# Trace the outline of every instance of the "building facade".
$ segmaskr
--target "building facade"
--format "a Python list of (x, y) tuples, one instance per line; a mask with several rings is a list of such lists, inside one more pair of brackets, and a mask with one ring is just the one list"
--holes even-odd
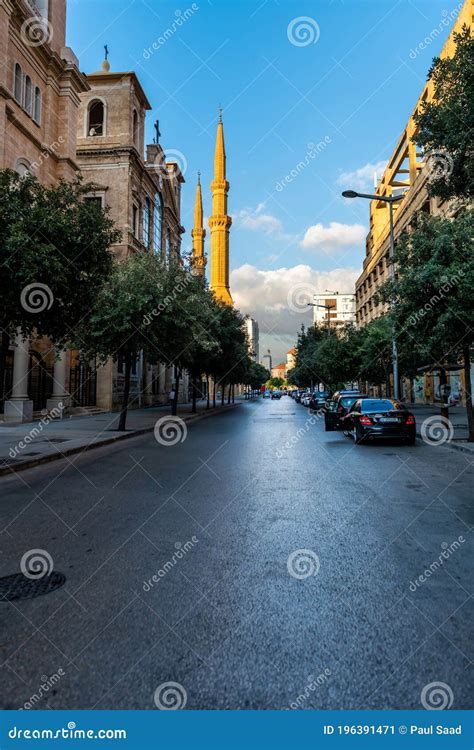
[[(393, 204), (395, 239), (407, 230), (416, 212), (422, 211), (432, 215), (448, 217), (455, 215), (456, 203), (428, 196), (428, 188), (432, 173), (439, 166), (438, 159), (444, 159), (442, 154), (424, 155), (416, 145), (416, 114), (421, 111), (424, 102), (432, 101), (434, 92), (433, 82), (428, 80), (397, 143), (375, 192), (376, 196), (390, 196), (402, 193), (404, 198)], [(376, 300), (375, 295), (381, 284), (388, 280), (390, 272), (389, 253), (389, 208), (386, 202), (374, 200), (370, 204), (370, 229), (366, 241), (366, 252), (362, 272), (356, 282), (356, 320), (358, 326), (363, 326), (387, 311), (387, 306)], [(413, 383), (406, 381), (402, 383), (403, 397), (422, 403), (430, 403), (435, 400), (440, 378), (434, 371), (418, 376)], [(464, 25), (474, 29), (474, 0), (465, 0), (447, 40), (440, 54), (440, 58), (451, 57), (455, 52), (454, 33), (459, 33)], [(452, 393), (462, 392), (462, 377), (460, 371), (453, 370), (449, 375)]]
[[(121, 242), (111, 248), (118, 263), (138, 252), (154, 252), (166, 262), (180, 257), (182, 227), (180, 221), (181, 189), (184, 179), (177, 163), (167, 163), (159, 139), (159, 127), (157, 122), (155, 143), (145, 145), (145, 117), (151, 106), (134, 72), (111, 72), (108, 60), (104, 60), (101, 71), (86, 76), (90, 89), (81, 96), (77, 133), (77, 161), (85, 180), (96, 184), (96, 190), (87, 198), (99, 202), (122, 233)], [(164, 364), (150, 365), (141, 356), (133, 365), (130, 396), (137, 406), (167, 403), (173, 390), (175, 377), (174, 369)], [(120, 406), (124, 383), (124, 363), (119, 359), (98, 369), (95, 403), (98, 407), (109, 410)], [(79, 363), (85, 380), (94, 377), (92, 363)], [(180, 400), (188, 400), (188, 384), (185, 376), (180, 385)]]
[(356, 309), (355, 294), (340, 294), (337, 292), (325, 292), (321, 294), (315, 294), (313, 298), (313, 317), (315, 325), (326, 326), (337, 329), (347, 324), (354, 324), (356, 320)]
[[(56, 185), (60, 179), (72, 180), (78, 172), (76, 157), (76, 129), (81, 95), (88, 90), (87, 80), (79, 70), (77, 57), (66, 44), (66, 0), (0, 0), (0, 48), (2, 52), (2, 64), (0, 68), (0, 169), (12, 169), (20, 174), (31, 173), (43, 184)], [(48, 341), (18, 338), (11, 342), (7, 352), (4, 382), (0, 384), (0, 408), (7, 420), (24, 421), (30, 420), (34, 411), (57, 403), (68, 388), (70, 353), (62, 352), (58, 358)]]
[(271, 373), (272, 378), (280, 378), (284, 380), (286, 379), (287, 370), (286, 367), (286, 363), (282, 362), (284, 363), (279, 363), (273, 367), (272, 366)]
[(259, 327), (257, 321), (249, 316), (246, 316), (244, 320), (245, 331), (248, 345), (249, 355), (253, 361), (258, 362), (259, 360)]

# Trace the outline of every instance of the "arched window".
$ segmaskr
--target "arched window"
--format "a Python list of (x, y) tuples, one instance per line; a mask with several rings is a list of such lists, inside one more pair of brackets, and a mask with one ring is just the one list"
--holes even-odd
[(162, 229), (163, 212), (163, 208), (162, 199), (160, 193), (156, 193), (155, 196), (154, 215), (153, 224), (153, 249), (154, 253), (159, 254), (161, 253)]
[(138, 147), (139, 145), (139, 137), (138, 116), (137, 112), (134, 108), (133, 113), (133, 126), (132, 124), (133, 129), (132, 131), (134, 144)]
[(24, 107), (27, 113), (32, 117), (33, 111), (33, 90), (31, 78), (27, 75), (25, 78), (24, 103)]
[(148, 197), (146, 197), (144, 202), (143, 215), (143, 243), (148, 249), (150, 245), (150, 201)]
[(105, 110), (104, 103), (100, 100), (93, 100), (89, 105), (88, 110), (87, 133), (88, 136), (100, 136), (104, 135), (105, 129)]
[(41, 120), (41, 111), (42, 101), (41, 92), (39, 87), (35, 87), (34, 98), (34, 113), (33, 117), (36, 123), (40, 124)]
[(17, 102), (22, 104), (23, 82), (23, 75), (21, 66), (16, 62), (14, 69), (14, 96)]
[(31, 165), (27, 160), (23, 158), (19, 158), (16, 162), (15, 167), (15, 171), (22, 177), (28, 174), (32, 174)]

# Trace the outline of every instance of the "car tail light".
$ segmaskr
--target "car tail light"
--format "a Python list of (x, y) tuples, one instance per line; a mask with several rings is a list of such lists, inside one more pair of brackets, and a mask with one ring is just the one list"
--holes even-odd
[(406, 420), (406, 425), (414, 425), (415, 423), (415, 418), (413, 415), (409, 415)]
[(359, 419), (360, 424), (365, 425), (372, 425), (373, 423), (372, 419), (370, 417), (366, 416), (361, 416)]

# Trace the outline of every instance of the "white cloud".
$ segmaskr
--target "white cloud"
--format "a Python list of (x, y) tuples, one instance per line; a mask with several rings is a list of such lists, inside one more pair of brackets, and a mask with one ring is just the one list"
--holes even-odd
[(383, 160), (376, 163), (368, 163), (361, 167), (353, 171), (344, 172), (337, 178), (337, 183), (342, 186), (351, 188), (358, 191), (372, 190), (374, 186), (374, 173), (377, 177), (377, 181), (379, 181), (387, 164), (387, 160)]
[(364, 243), (367, 230), (362, 224), (354, 224), (350, 225), (337, 222), (331, 222), (328, 226), (318, 223), (308, 228), (301, 243), (302, 247), (308, 250), (321, 250), (325, 252), (333, 252), (351, 246), (358, 246)]
[(283, 226), (281, 220), (272, 214), (264, 211), (265, 207), (265, 203), (259, 203), (255, 209), (243, 209), (236, 215), (236, 223), (238, 227), (252, 231), (261, 231), (267, 235), (271, 235), (274, 239), (285, 241), (296, 241), (296, 236), (283, 232)]
[(282, 268), (275, 270), (261, 270), (251, 264), (245, 264), (231, 272), (230, 279), (231, 292), (237, 308), (243, 313), (251, 315), (258, 321), (260, 330), (260, 356), (270, 347), (274, 361), (285, 359), (287, 349), (295, 344), (298, 332), (303, 322), (306, 326), (312, 323), (312, 308), (306, 306), (306, 302), (311, 301), (313, 294), (327, 289), (336, 290), (342, 293), (353, 293), (360, 270), (352, 268), (337, 268), (330, 271), (317, 271), (306, 265), (302, 264), (289, 268)]

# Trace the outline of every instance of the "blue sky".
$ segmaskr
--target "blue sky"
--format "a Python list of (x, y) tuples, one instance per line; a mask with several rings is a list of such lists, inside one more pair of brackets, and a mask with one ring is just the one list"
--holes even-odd
[(288, 301), (294, 287), (350, 291), (361, 268), (368, 221), (368, 205), (363, 201), (344, 201), (339, 194), (348, 185), (371, 190), (375, 166), (379, 172), (388, 159), (425, 82), (433, 56), (439, 53), (453, 23), (460, 0), (215, 0), (175, 0), (70, 0), (68, 7), (68, 42), (80, 59), (80, 68), (87, 73), (99, 69), (105, 42), (109, 45), (111, 68), (115, 71), (135, 69), (153, 107), (146, 130), (149, 142), (153, 136), (153, 121), (159, 117), (163, 149), (181, 153), (186, 182), (183, 193), (184, 249), (189, 249), (196, 171), (202, 170), (204, 212), (209, 214), (212, 166), (218, 103), (223, 107), (230, 190), (229, 209), (234, 221), (231, 231), (231, 290), (239, 306), (259, 319), (263, 347), (271, 347), (275, 358), (281, 359), (307, 316)]

